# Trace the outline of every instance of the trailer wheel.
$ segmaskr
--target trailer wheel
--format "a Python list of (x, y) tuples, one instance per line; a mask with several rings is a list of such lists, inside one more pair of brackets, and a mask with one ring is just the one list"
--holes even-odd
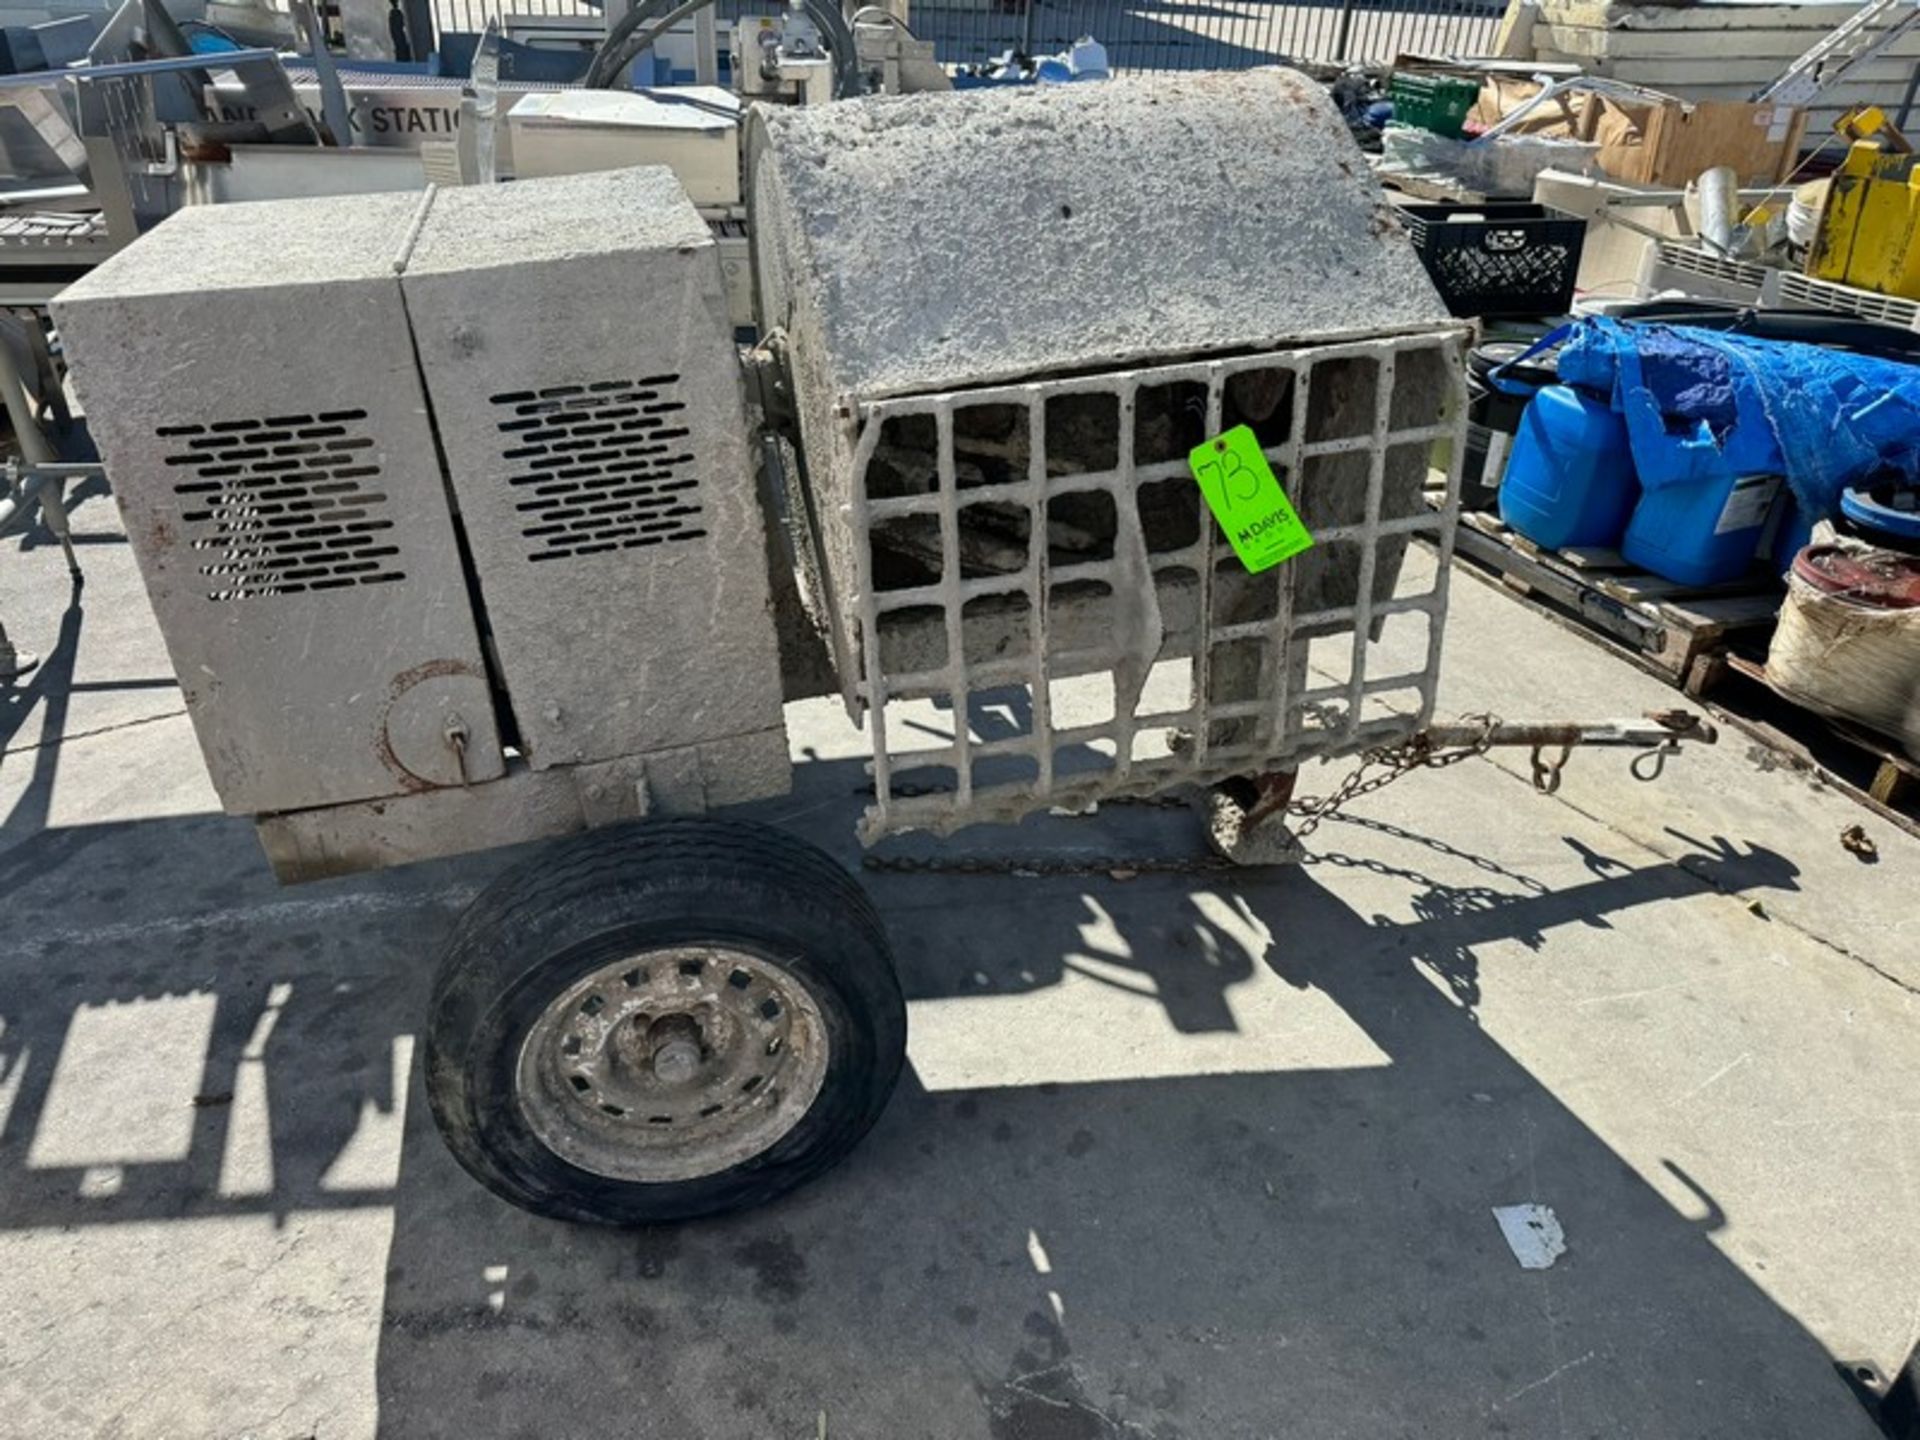
[(825, 853), (774, 829), (688, 817), (581, 835), (548, 849), (487, 887), (461, 918), (438, 966), (427, 1037), (426, 1070), (430, 1109), (460, 1165), (503, 1199), (546, 1217), (615, 1224), (664, 1222), (759, 1205), (815, 1177), (841, 1159), (877, 1120), (896, 1082), (905, 1051), (905, 1009), (882, 925), (859, 885)]

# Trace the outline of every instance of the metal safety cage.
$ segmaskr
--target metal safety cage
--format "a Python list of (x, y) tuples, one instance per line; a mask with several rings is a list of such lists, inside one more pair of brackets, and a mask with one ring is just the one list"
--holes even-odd
[[(856, 542), (857, 697), (871, 718), (875, 801), (860, 826), (863, 841), (910, 828), (935, 831), (1287, 766), (1406, 739), (1432, 715), (1455, 525), (1464, 416), (1463, 330), (1457, 329), (876, 401), (853, 417), (851, 525)], [(1189, 445), (1262, 408), (1247, 393), (1272, 401), (1254, 434), (1316, 542), (1309, 551), (1260, 574), (1248, 574), (1212, 518), (1187, 463)], [(957, 459), (956, 428), (997, 412), (1010, 473), (997, 483)], [(904, 585), (883, 571), (889, 528), (918, 527), (938, 580)], [(970, 516), (986, 514), (1017, 537), (999, 548), (997, 573), (979, 574), (962, 553)], [(1105, 454), (1063, 456), (1048, 428), (1092, 419), (1111, 439)], [(1393, 593), (1410, 539), (1432, 539), (1439, 559), (1416, 593)], [(877, 460), (915, 433), (931, 449), (931, 466), (911, 483)], [(1425, 642), (1391, 655), (1374, 643), (1388, 618), (1422, 616)], [(1095, 542), (1070, 555), (1054, 545), (1060, 511), (1074, 508)], [(929, 701), (951, 710), (951, 742), (926, 749)], [(1444, 504), (1429, 503), (1430, 464), (1438, 442), (1448, 442)], [(1001, 734), (973, 737), (970, 723), (982, 704), (1002, 711)], [(1188, 423), (1185, 438), (1144, 423), (1173, 406)]]

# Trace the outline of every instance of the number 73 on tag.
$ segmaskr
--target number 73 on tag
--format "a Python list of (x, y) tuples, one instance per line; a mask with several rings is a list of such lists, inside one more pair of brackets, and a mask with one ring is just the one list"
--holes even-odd
[(1259, 573), (1310, 548), (1314, 542), (1281, 487), (1249, 426), (1240, 425), (1190, 451), (1189, 466), (1232, 548), (1249, 573)]

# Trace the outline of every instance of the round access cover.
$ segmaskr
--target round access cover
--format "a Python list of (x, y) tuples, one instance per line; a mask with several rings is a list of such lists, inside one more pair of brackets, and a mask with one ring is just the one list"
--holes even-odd
[(486, 680), (461, 661), (432, 661), (396, 678), (382, 725), (381, 755), (406, 791), (453, 786), (497, 777), (500, 772), (499, 757), (470, 748), (471, 718), (486, 715), (493, 701)]

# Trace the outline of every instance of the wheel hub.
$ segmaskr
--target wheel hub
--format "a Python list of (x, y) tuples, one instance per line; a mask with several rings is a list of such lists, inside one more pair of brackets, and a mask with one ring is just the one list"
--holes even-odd
[(710, 1052), (706, 1050), (698, 1022), (683, 1014), (666, 1016), (652, 1022), (647, 1027), (651, 1071), (655, 1079), (667, 1086), (683, 1085), (695, 1080)]
[(826, 1074), (826, 1030), (819, 1007), (794, 975), (754, 955), (720, 947), (675, 947), (618, 960), (586, 976), (553, 1000), (529, 1031), (517, 1066), (520, 1110), (537, 1137), (564, 1160), (607, 1178), (653, 1182), (695, 1178), (732, 1167), (772, 1146), (797, 1124), (818, 1094)]

